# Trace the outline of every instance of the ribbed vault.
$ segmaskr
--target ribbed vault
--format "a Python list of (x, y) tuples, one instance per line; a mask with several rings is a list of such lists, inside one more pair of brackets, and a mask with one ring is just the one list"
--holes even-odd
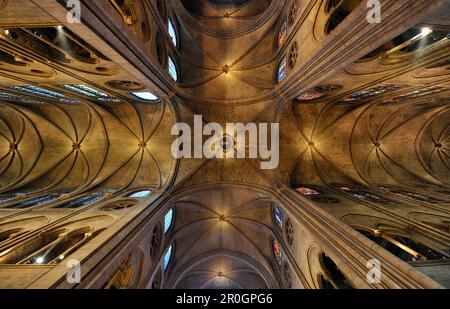
[[(375, 246), (353, 229), (379, 236), (383, 229), (396, 235), (435, 245), (434, 249), (449, 259), (450, 123), (448, 61), (450, 54), (448, 27), (434, 10), (444, 1), (419, 2), (385, 1), (384, 14), (390, 22), (377, 28), (367, 23), (365, 1), (229, 0), (111, 1), (81, 1), (88, 13), (82, 24), (64, 24), (66, 9), (49, 1), (0, 1), (0, 58), (0, 195), (15, 194), (5, 205), (59, 191), (57, 203), (98, 189), (110, 189), (108, 207), (67, 214), (34, 204), (27, 210), (10, 210), (0, 204), (1, 237), (12, 242), (17, 235), (38, 237), (43, 229), (59, 227), (68, 218), (93, 225), (98, 217), (103, 238), (94, 251), (82, 251), (105, 273), (87, 272), (86, 287), (129, 287), (222, 289), (309, 288), (367, 286), (364, 274), (367, 255), (388, 256), (385, 287), (425, 287), (434, 286), (384, 249)], [(194, 115), (202, 115), (204, 123), (280, 123), (280, 164), (275, 170), (261, 170), (260, 159), (173, 159), (171, 126), (181, 121), (193, 126)], [(422, 35), (424, 26), (434, 28), (434, 44), (413, 45), (414, 35)], [(35, 13), (20, 24), (13, 22), (24, 6)], [(361, 196), (363, 189), (375, 194), (383, 197), (373, 201)], [(151, 190), (150, 197), (129, 197), (138, 190)], [(91, 97), (78, 88), (79, 84), (91, 87)], [(171, 247), (174, 253), (166, 262), (164, 254)], [(173, 210), (173, 221), (165, 222), (168, 211)], [(155, 99), (138, 98), (136, 92)], [(357, 187), (361, 195), (348, 194)], [(286, 71), (278, 71), (284, 62)], [(277, 210), (282, 218), (277, 223)], [(14, 229), (19, 224), (27, 229)]]

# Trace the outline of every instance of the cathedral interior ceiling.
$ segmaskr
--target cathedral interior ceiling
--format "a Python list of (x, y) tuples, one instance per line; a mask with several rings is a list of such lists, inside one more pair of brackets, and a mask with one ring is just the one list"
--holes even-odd
[[(392, 216), (406, 216), (420, 221), (424, 213), (432, 211), (436, 219), (449, 218), (450, 193), (450, 87), (449, 68), (450, 46), (448, 37), (423, 49), (395, 51), (381, 55), (398, 43), (394, 38), (420, 23), (414, 17), (399, 24), (395, 31), (386, 26), (376, 42), (384, 41), (384, 52), (367, 54), (378, 47), (365, 43), (366, 27), (359, 33), (342, 34), (334, 41), (324, 34), (328, 15), (323, 13), (325, 1), (250, 0), (246, 1), (170, 0), (165, 5), (177, 30), (178, 47), (159, 41), (171, 39), (157, 30), (166, 22), (158, 14), (156, 1), (136, 1), (135, 18), (141, 22), (128, 27), (107, 0), (84, 4), (87, 10), (97, 9), (110, 18), (100, 27), (95, 16), (88, 16), (82, 25), (61, 25), (62, 9), (50, 1), (0, 1), (0, 195), (16, 190), (32, 191), (36, 195), (68, 189), (65, 199), (98, 189), (124, 190), (150, 188), (156, 192), (171, 192), (169, 204), (177, 213), (173, 238), (176, 244), (172, 275), (165, 287), (188, 288), (278, 288), (279, 279), (273, 270), (271, 241), (274, 234), (272, 212), (273, 192), (298, 185), (327, 187), (330, 193), (322, 208), (335, 212), (349, 226), (365, 221), (375, 229), (375, 221), (358, 217), (370, 209), (370, 205), (356, 206), (343, 196), (341, 209), (332, 203), (337, 191), (335, 184), (364, 185), (378, 192), (387, 192), (382, 186), (399, 186), (425, 193), (427, 186), (441, 189), (432, 195), (447, 205), (418, 204), (414, 207), (394, 193), (387, 194), (399, 204)], [(172, 126), (180, 121), (192, 124), (194, 115), (203, 115), (204, 123), (280, 123), (280, 166), (272, 171), (261, 171), (258, 159), (211, 160), (173, 159), (171, 152), (173, 137), (170, 133)], [(34, 210), (14, 212), (0, 208), (0, 225), (36, 217), (30, 225), (44, 226), (52, 214), (38, 206)], [(409, 11), (411, 16), (424, 9), (421, 27), (428, 26), (448, 32), (450, 28), (445, 13), (416, 4)], [(292, 30), (283, 48), (278, 48), (277, 36), (283, 15), (288, 15)], [(391, 222), (385, 206), (380, 207), (379, 222), (401, 231), (406, 225)], [(168, 53), (178, 64), (178, 84), (166, 73)], [(283, 57), (287, 57), (288, 76), (284, 85), (277, 82), (277, 70)], [(130, 93), (150, 91), (160, 97), (154, 102), (144, 102)], [(95, 219), (107, 226), (118, 218), (105, 216)], [(117, 39), (124, 48), (112, 49), (110, 45)], [(65, 223), (63, 215), (57, 214), (52, 220)], [(310, 286), (318, 285), (312, 275), (307, 280)], [(338, 55), (335, 44), (339, 44), (344, 57)], [(390, 15), (402, 8), (388, 7)], [(450, 240), (447, 233), (440, 235), (444, 242)], [(353, 34), (355, 39), (343, 40)], [(311, 237), (305, 231), (305, 241)]]

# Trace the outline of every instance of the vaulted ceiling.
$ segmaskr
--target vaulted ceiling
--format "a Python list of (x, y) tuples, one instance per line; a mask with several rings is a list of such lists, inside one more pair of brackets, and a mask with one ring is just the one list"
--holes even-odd
[[(0, 102), (0, 193), (21, 190), (43, 192), (70, 189), (73, 196), (95, 188), (149, 188), (170, 195), (167, 206), (175, 209), (176, 217), (173, 238), (176, 248), (167, 288), (282, 288), (280, 275), (274, 269), (272, 239), (276, 233), (272, 215), (275, 191), (298, 184), (329, 186), (335, 183), (360, 184), (376, 188), (381, 184), (413, 188), (419, 185), (450, 190), (450, 118), (448, 64), (450, 49), (448, 39), (422, 49), (364, 56), (400, 34), (391, 29), (376, 35), (376, 43), (365, 42), (366, 28), (349, 39), (338, 29), (328, 37), (324, 31), (329, 15), (323, 11), (326, 1), (227, 0), (167, 0), (168, 16), (177, 28), (178, 48), (174, 47), (167, 36), (160, 31), (130, 30), (104, 1), (84, 4), (88, 9), (97, 10), (105, 25), (72, 25), (72, 31), (55, 28), (58, 16), (49, 16), (49, 1), (10, 1), (1, 14), (0, 28), (9, 29), (9, 34), (0, 34)], [(177, 121), (192, 124), (194, 115), (203, 115), (204, 123), (281, 123), (280, 166), (272, 171), (260, 170), (258, 159), (175, 160), (171, 153), (171, 128)], [(60, 88), (64, 85), (87, 84), (118, 100), (113, 104)], [(67, 95), (64, 99), (39, 99), (31, 93), (27, 96), (11, 87), (33, 84)], [(167, 22), (143, 4), (136, 13), (151, 21), (147, 27), (157, 29)], [(179, 81), (175, 84), (166, 73), (162, 52), (172, 55), (178, 65)], [(284, 85), (277, 82), (277, 69), (283, 56), (288, 57), (290, 69)], [(143, 102), (128, 94), (133, 90), (150, 91), (159, 96), (159, 102)], [(22, 17), (25, 26), (15, 24), (14, 19), (21, 6), (44, 13), (35, 21), (36, 14)], [(285, 46), (278, 48), (277, 38), (282, 22), (287, 19), (291, 28)], [(114, 38), (125, 36), (133, 38), (126, 52), (124, 41), (104, 38), (107, 34)], [(360, 99), (354, 94), (364, 91), (373, 93)], [(402, 32), (416, 25), (412, 19)], [(83, 39), (71, 31), (88, 33)], [(152, 43), (162, 38), (168, 41), (162, 45)], [(10, 214), (0, 209), (0, 219)], [(432, 21), (435, 13), (431, 12), (426, 17)]]

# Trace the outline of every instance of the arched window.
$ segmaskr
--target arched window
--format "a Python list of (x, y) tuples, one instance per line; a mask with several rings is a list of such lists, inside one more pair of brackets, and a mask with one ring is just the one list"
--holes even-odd
[(448, 36), (448, 31), (436, 29), (432, 29), (427, 27), (420, 27), (416, 26), (410, 29), (398, 36), (391, 40), (391, 46), (396, 46), (390, 50), (386, 52), (388, 55), (398, 51), (407, 52), (414, 52), (425, 48), (431, 45), (444, 39)]
[(309, 90), (297, 97), (297, 100), (302, 101), (308, 101), (317, 100), (322, 98), (326, 96), (326, 94), (324, 93), (313, 90)]
[(112, 103), (120, 103), (121, 101), (120, 99), (112, 97), (109, 95), (103, 92), (88, 86), (81, 84), (63, 84), (59, 86), (70, 92), (83, 96), (88, 99), (96, 100), (101, 102)]
[(285, 56), (283, 56), (282, 61), (281, 59), (280, 63), (278, 67), (277, 76), (277, 81), (280, 82), (284, 80), (286, 78), (287, 74), (287, 57)]
[(406, 190), (403, 189), (398, 187), (386, 185), (383, 185), (379, 187), (383, 189), (384, 189), (400, 197), (412, 200), (423, 202), (425, 202), (433, 204), (446, 203), (446, 201), (441, 200), (434, 197), (428, 196), (414, 192)]
[(0, 197), (0, 204), (5, 204), (13, 201), (22, 197), (23, 198), (25, 198), (27, 193), (28, 192), (16, 192), (18, 193), (13, 193), (2, 195)]
[(278, 227), (282, 230), (283, 230), (283, 214), (278, 205), (274, 205), (273, 208), (273, 212), (275, 221)]
[(17, 246), (5, 250), (0, 256), (0, 264), (26, 264), (31, 265), (54, 264), (59, 264), (67, 257), (100, 233), (101, 230), (93, 233), (91, 228), (82, 228), (68, 234), (65, 228), (51, 231), (44, 233)]
[(168, 58), (168, 70), (170, 75), (174, 81), (178, 81), (178, 73), (176, 65), (174, 61), (170, 55)]
[(433, 86), (429, 87), (428, 87), (411, 91), (401, 95), (396, 96), (392, 99), (395, 101), (404, 101), (410, 99), (422, 98), (425, 97), (437, 94), (443, 92), (448, 91), (447, 87)]
[(306, 198), (314, 202), (324, 204), (335, 204), (340, 203), (340, 200), (332, 196), (323, 193), (326, 191), (320, 187), (321, 188), (315, 188), (319, 186), (309, 187), (303, 186), (294, 187), (294, 189), (300, 194)]
[(151, 92), (147, 91), (144, 91), (140, 92), (131, 92), (130, 94), (136, 98), (142, 101), (150, 102), (154, 102), (159, 101), (159, 99), (156, 95)]
[(331, 93), (338, 91), (343, 89), (343, 86), (335, 84), (325, 84), (327, 85), (323, 85), (317, 86), (309, 90), (297, 97), (297, 100), (302, 102), (306, 102), (318, 100), (325, 97)]
[(178, 42), (177, 33), (174, 26), (172, 21), (170, 20), (172, 19), (168, 19), (168, 33), (175, 47), (178, 47)]
[(389, 205), (396, 204), (397, 202), (381, 196), (377, 194), (373, 193), (364, 187), (347, 185), (335, 185), (336, 188), (342, 192), (351, 196), (357, 199), (375, 203), (385, 205)]
[(174, 211), (172, 207), (171, 209), (169, 209), (164, 218), (164, 233), (167, 234), (171, 227), (172, 227), (174, 219)]
[(20, 202), (6, 207), (4, 208), (11, 209), (25, 209), (46, 204), (52, 202), (56, 201), (62, 195), (66, 194), (70, 192), (70, 190), (64, 190), (60, 191), (45, 195), (30, 199)]
[(273, 253), (275, 258), (276, 263), (280, 266), (282, 265), (282, 250), (281, 246), (277, 240), (275, 239), (273, 239), (272, 244), (273, 249)]
[(328, 280), (321, 274), (319, 276), (318, 282), (319, 280), (319, 285), (320, 289), (326, 289), (326, 290), (330, 289), (335, 289), (335, 288), (332, 283)]
[(167, 271), (168, 267), (169, 266), (172, 259), (173, 254), (174, 250), (174, 245), (172, 244), (168, 249), (165, 254), (164, 256), (163, 263), (163, 267), (164, 271)]
[(391, 253), (404, 261), (409, 262), (432, 260), (448, 259), (448, 257), (430, 248), (407, 237), (403, 236), (394, 236), (388, 235), (380, 231), (374, 231), (370, 232), (365, 230), (357, 229), (357, 231), (382, 247)]
[[(326, 278), (333, 287), (339, 289), (354, 289), (350, 283), (334, 262), (333, 260), (323, 253), (322, 253), (319, 258), (322, 266), (326, 274)], [(324, 289), (326, 285), (329, 289), (330, 288), (326, 283)], [(324, 283), (326, 282), (322, 282), (322, 284)]]
[(286, 41), (287, 39), (287, 21), (284, 21), (281, 25), (278, 33), (277, 42), (277, 48), (280, 49)]
[(306, 187), (301, 186), (294, 189), (299, 193), (304, 196), (309, 196), (318, 195), (321, 193), (311, 188), (307, 187)]
[(135, 272), (135, 268), (131, 265), (124, 263), (119, 268), (112, 276), (108, 281), (104, 288), (105, 289), (128, 289), (132, 288), (132, 282), (133, 276)]
[(114, 194), (115, 190), (106, 189), (106, 190), (95, 191), (95, 192), (85, 195), (82, 196), (66, 203), (57, 206), (54, 208), (61, 209), (74, 209), (98, 202), (106, 198), (109, 194)]
[(147, 190), (143, 190), (145, 191), (139, 191), (132, 193), (126, 197), (130, 198), (146, 198), (150, 196), (152, 192), (153, 191)]
[(330, 16), (326, 26), (325, 33), (328, 34), (332, 32), (335, 29), (350, 15), (352, 11), (360, 5), (361, 0), (344, 0), (346, 1), (340, 0), (341, 1), (335, 0), (329, 0), (325, 7), (325, 13)]
[(69, 255), (86, 243), (90, 238), (94, 237), (90, 229), (84, 229), (71, 233), (67, 235), (59, 235), (59, 237), (49, 244), (25, 259), (18, 263), (22, 264), (58, 264), (62, 261)]
[(401, 88), (401, 85), (397, 84), (391, 84), (385, 83), (387, 84), (382, 84), (378, 86), (360, 91), (352, 94), (348, 97), (341, 100), (345, 102), (359, 101), (364, 100), (371, 99), (384, 94), (395, 91)]
[(34, 95), (42, 98), (47, 99), (53, 100), (65, 103), (79, 103), (79, 100), (77, 100), (70, 98), (66, 97), (65, 95), (58, 92), (31, 85), (28, 85), (24, 86), (14, 86), (11, 88), (22, 93)]
[(0, 244), (5, 241), (9, 240), (15, 237), (19, 234), (23, 232), (25, 230), (22, 228), (17, 228), (13, 229), (4, 231), (0, 231)]

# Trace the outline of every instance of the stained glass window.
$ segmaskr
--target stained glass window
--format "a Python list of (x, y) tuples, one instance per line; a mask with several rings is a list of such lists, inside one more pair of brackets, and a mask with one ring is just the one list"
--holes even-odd
[(302, 195), (305, 196), (319, 195), (320, 193), (317, 191), (313, 189), (306, 187), (297, 187), (295, 190)]
[(278, 49), (282, 47), (282, 45), (286, 42), (287, 36), (287, 21), (283, 22), (280, 28), (280, 30), (278, 34), (277, 43), (277, 45)]
[(168, 67), (170, 76), (172, 77), (174, 81), (178, 81), (178, 74), (177, 69), (175, 63), (172, 58), (172, 57), (169, 56), (168, 61)]
[(273, 242), (273, 251), (276, 262), (281, 266), (282, 262), (282, 250), (280, 245), (278, 241), (274, 239)]
[(135, 192), (133, 193), (126, 197), (133, 198), (146, 198), (150, 196), (152, 192), (149, 190), (143, 190), (145, 191), (141, 191)]
[(174, 45), (176, 48), (178, 45), (178, 43), (176, 31), (174, 26), (171, 20), (169, 18), (168, 23), (168, 33), (171, 38)]
[(297, 96), (297, 100), (302, 101), (308, 101), (317, 100), (327, 96), (328, 93), (335, 91), (342, 90), (343, 86), (336, 84), (324, 84), (326, 85), (322, 85), (314, 87), (315, 88), (310, 89), (298, 97)]
[(167, 270), (171, 260), (173, 254), (174, 248), (174, 247), (175, 246), (171, 245), (164, 255), (163, 264), (164, 271), (166, 271)]
[(433, 87), (423, 88), (425, 89), (416, 90), (406, 93), (406, 94), (395, 97), (394, 100), (398, 100), (402, 101), (408, 99), (412, 99), (431, 95), (443, 92), (448, 91), (450, 90), (450, 87), (432, 86)]
[(318, 99), (323, 98), (326, 94), (312, 90), (311, 90), (304, 93), (298, 97), (298, 100), (303, 101), (309, 101)]
[(106, 102), (117, 103), (121, 102), (120, 99), (115, 98), (111, 97), (107, 94), (100, 91), (84, 85), (78, 84), (65, 84), (60, 86), (64, 89), (83, 96), (97, 100), (102, 102)]
[(402, 191), (392, 191), (396, 194), (403, 197), (415, 200), (426, 202), (434, 203), (438, 203), (443, 202), (434, 198), (410, 192)]
[(164, 218), (164, 233), (167, 234), (167, 233), (170, 229), (173, 223), (174, 210), (172, 209), (170, 209), (166, 214)]
[(0, 204), (8, 203), (20, 198), (21, 197), (25, 197), (27, 193), (25, 192), (21, 192), (19, 193), (13, 193), (2, 195), (0, 197)]
[(6, 207), (8, 209), (25, 209), (30, 208), (36, 206), (43, 205), (57, 200), (61, 195), (66, 194), (70, 192), (70, 190), (64, 190), (45, 195), (27, 200), (20, 202), (10, 206)]
[(6, 92), (0, 92), (0, 99), (11, 100), (19, 100), (20, 98), (20, 97), (14, 94)]
[(287, 74), (287, 60), (286, 56), (284, 56), (278, 68), (277, 78), (278, 82), (280, 82), (284, 80), (286, 78)]
[(342, 186), (338, 185), (337, 188), (341, 191), (354, 197), (358, 199), (376, 203), (379, 204), (385, 204), (387, 205), (392, 204), (396, 204), (397, 202), (381, 196), (370, 191), (362, 187), (356, 186), (348, 186), (344, 185)]
[(23, 103), (38, 104), (42, 104), (45, 102), (38, 100), (37, 100), (28, 96), (23, 95), (19, 95), (16, 93), (10, 92), (5, 90), (0, 92), (0, 99), (2, 100), (11, 101), (14, 103), (20, 102)]
[(71, 98), (68, 98), (64, 95), (58, 92), (53, 91), (39, 87), (35, 86), (27, 85), (29, 86), (13, 86), (12, 89), (25, 93), (38, 96), (44, 98), (56, 100), (67, 103), (79, 103), (79, 101)]
[(35, 206), (44, 205), (42, 204), (48, 203), (57, 199), (59, 197), (56, 195), (47, 195), (40, 197), (29, 200), (10, 206), (9, 206), (5, 208), (12, 209), (24, 209), (29, 208)]
[(276, 222), (278, 226), (282, 231), (283, 228), (283, 215), (280, 209), (277, 205), (274, 205), (273, 207), (274, 217)]
[(354, 93), (350, 96), (342, 100), (345, 102), (350, 101), (357, 101), (371, 98), (399, 89), (401, 85), (393, 84), (383, 84), (376, 87)]
[(115, 190), (107, 189), (106, 190), (102, 190), (91, 193), (80, 197), (68, 202), (61, 205), (56, 206), (55, 208), (62, 209), (74, 209), (98, 202), (106, 198), (107, 195), (115, 192)]
[(445, 201), (432, 197), (409, 191), (403, 190), (399, 188), (392, 186), (380, 186), (380, 187), (389, 191), (395, 194), (400, 197), (418, 201), (431, 203), (434, 204), (445, 203)]

